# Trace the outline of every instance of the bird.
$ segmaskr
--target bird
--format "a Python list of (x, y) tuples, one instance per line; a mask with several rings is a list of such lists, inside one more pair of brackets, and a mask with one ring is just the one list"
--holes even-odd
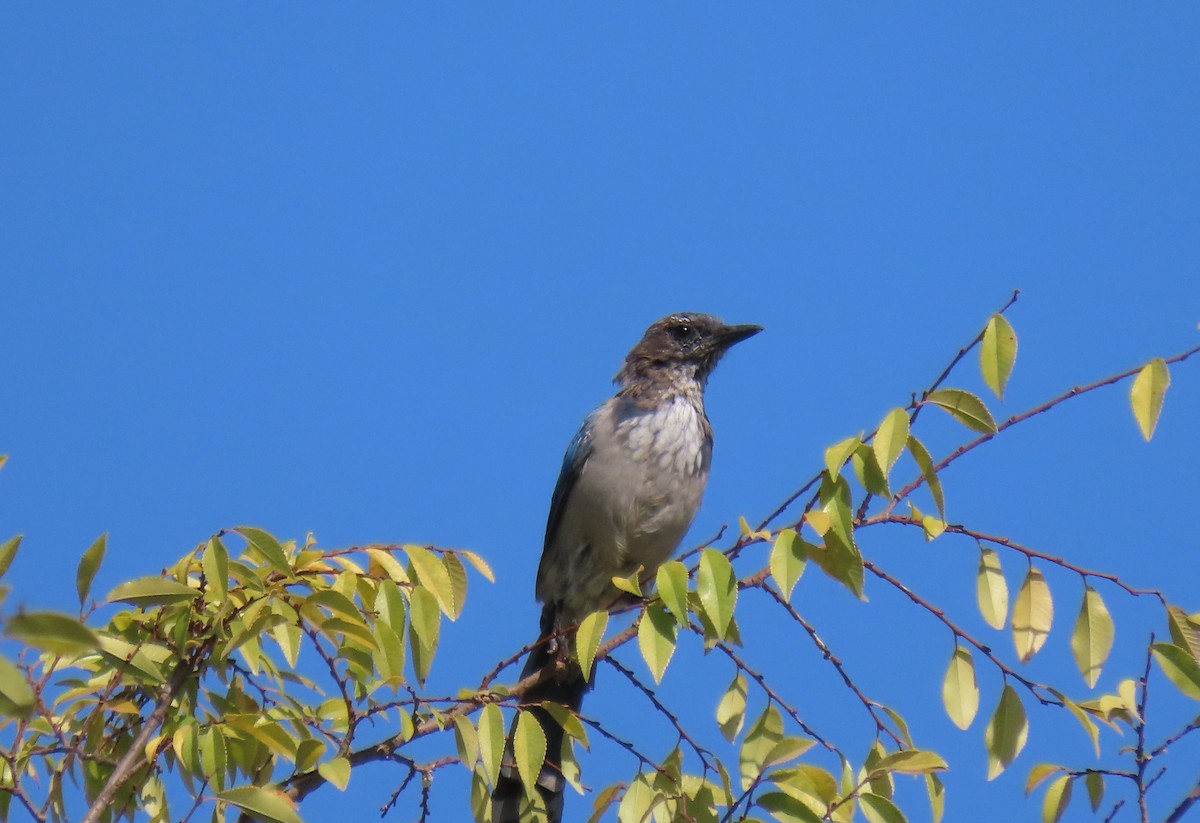
[(549, 823), (561, 822), (565, 779), (560, 768), (563, 728), (540, 704), (554, 702), (578, 713), (589, 685), (571, 652), (572, 631), (589, 613), (614, 607), (624, 596), (611, 580), (638, 575), (643, 584), (653, 581), (656, 569), (676, 551), (699, 509), (711, 466), (713, 433), (704, 405), (705, 386), (718, 361), (732, 346), (762, 331), (761, 325), (728, 324), (709, 314), (682, 312), (665, 316), (649, 326), (614, 378), (616, 393), (589, 414), (569, 443), (552, 497), (535, 588), (536, 599), (542, 603), (539, 640), (531, 649), (520, 679), (545, 672), (520, 701), (540, 722), (547, 740), (546, 759), (536, 782), (539, 798), (525, 796), (513, 752), (514, 721), (492, 799), (492, 823), (513, 823), (530, 819), (531, 808)]

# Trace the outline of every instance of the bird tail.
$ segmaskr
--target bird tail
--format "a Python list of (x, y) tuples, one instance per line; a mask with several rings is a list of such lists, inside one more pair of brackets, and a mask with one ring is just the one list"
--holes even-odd
[(537, 779), (537, 797), (527, 796), (518, 772), (513, 746), (518, 717), (514, 718), (508, 734), (500, 773), (492, 797), (492, 823), (519, 823), (543, 820), (547, 823), (561, 823), (566, 780), (561, 770), (561, 756), (564, 740), (564, 730), (557, 720), (538, 703), (557, 703), (576, 713), (581, 710), (584, 695), (589, 686), (576, 664), (557, 669), (558, 647), (567, 640), (556, 636), (555, 608), (549, 603), (544, 606), (541, 618), (541, 637), (528, 657), (520, 679), (545, 670), (555, 672), (537, 683), (522, 697), (521, 708), (536, 717), (547, 739), (545, 762)]

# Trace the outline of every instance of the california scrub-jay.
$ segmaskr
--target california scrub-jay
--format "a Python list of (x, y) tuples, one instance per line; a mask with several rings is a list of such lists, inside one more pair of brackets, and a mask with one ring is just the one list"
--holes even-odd
[[(568, 446), (552, 499), (536, 585), (536, 598), (544, 604), (540, 622), (541, 636), (528, 657), (521, 679), (551, 669), (521, 700), (527, 708), (548, 700), (579, 711), (587, 684), (571, 652), (570, 629), (593, 611), (610, 608), (622, 597), (611, 578), (630, 576), (639, 571), (643, 582), (653, 581), (657, 567), (675, 552), (698, 511), (709, 473), (713, 436), (703, 403), (706, 381), (721, 356), (735, 344), (761, 331), (758, 325), (728, 325), (709, 315), (679, 312), (653, 323), (629, 354), (615, 379), (617, 394), (588, 415)], [(549, 823), (561, 821), (564, 781), (559, 765), (564, 730), (546, 711), (532, 707), (547, 736), (547, 757), (537, 782)], [(493, 823), (516, 823), (533, 807), (525, 795), (514, 763), (511, 733), (493, 800)]]

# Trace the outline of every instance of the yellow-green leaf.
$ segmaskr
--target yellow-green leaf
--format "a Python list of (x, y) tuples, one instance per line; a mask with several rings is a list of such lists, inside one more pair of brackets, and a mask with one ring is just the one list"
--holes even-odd
[(15, 557), (22, 539), (24, 535), (18, 534), (0, 544), (0, 576), (6, 573)]
[(703, 607), (719, 636), (724, 637), (734, 613), (737, 597), (736, 579), (730, 562), (719, 550), (708, 548), (702, 552), (698, 573), (697, 590)]
[(790, 599), (793, 590), (804, 570), (808, 554), (808, 545), (794, 529), (786, 528), (779, 532), (774, 542), (769, 559), (770, 572), (785, 599)]
[(285, 576), (290, 576), (292, 570), (283, 547), (275, 537), (265, 530), (256, 527), (246, 526), (240, 526), (232, 530), (247, 540), (250, 549), (260, 557), (270, 566)]
[(0, 655), (0, 714), (23, 718), (27, 718), (31, 715), (35, 700), (35, 696), (32, 688), (24, 673), (6, 657)]
[(1087, 789), (1090, 805), (1093, 812), (1097, 812), (1103, 801), (1104, 793), (1105, 789), (1104, 776), (1098, 772), (1090, 771), (1085, 778), (1085, 784)]
[(110, 602), (125, 602), (138, 607), (148, 607), (186, 601), (194, 598), (199, 594), (198, 590), (177, 581), (162, 577), (142, 577), (118, 585), (109, 592), (106, 599)]
[(742, 787), (745, 791), (763, 769), (764, 762), (774, 747), (784, 736), (784, 726), (782, 717), (775, 705), (768, 705), (748, 729), (744, 739), (739, 758)]
[(930, 454), (921, 441), (914, 436), (910, 434), (907, 443), (909, 450), (917, 464), (928, 486), (936, 504), (940, 518), (945, 521), (945, 505), (943, 489)]
[(981, 614), (987, 624), (995, 629), (1002, 629), (1006, 623), (1009, 597), (1007, 585), (1001, 566), (998, 553), (992, 549), (980, 544), (981, 553), (977, 577), (977, 600)]
[[(815, 812), (798, 797), (779, 791), (762, 792), (755, 800), (756, 806), (770, 812), (773, 820), (783, 823), (819, 823), (822, 819), (820, 815)], [(752, 821), (757, 818), (742, 817), (738, 820)], [(715, 816), (710, 819), (716, 820)]]
[(728, 687), (720, 700), (716, 712), (716, 719), (723, 735), (728, 741), (732, 742), (740, 732), (743, 726), (747, 704), (747, 682), (744, 676), (738, 673)]
[(349, 759), (345, 757), (336, 757), (318, 764), (318, 773), (342, 792), (347, 788), (351, 772), (351, 765)]
[(1011, 374), (1017, 353), (1017, 338), (1011, 325), (1002, 314), (996, 313), (989, 321), (985, 329), (980, 349), (980, 364), (983, 377), (986, 383), (998, 397), (1002, 398), (1006, 384)]
[(681, 626), (686, 626), (689, 620), (687, 603), (688, 587), (688, 573), (684, 564), (676, 560), (669, 560), (661, 565), (656, 574), (657, 591), (663, 602)]
[(1094, 687), (1098, 679), (1103, 665), (1112, 647), (1114, 638), (1114, 624), (1105, 604), (1098, 591), (1088, 585), (1085, 589), (1084, 596), (1071, 639), (1072, 652), (1079, 669), (1089, 687)]
[(961, 389), (938, 389), (926, 396), (922, 402), (935, 405), (945, 410), (970, 429), (984, 433), (994, 433), (998, 430), (994, 419), (984, 403), (978, 396)]
[(931, 815), (933, 823), (940, 823), (944, 815), (945, 801), (945, 789), (944, 785), (937, 774), (926, 774), (925, 778), (927, 794), (930, 802), (931, 811)]
[(1057, 823), (1065, 812), (1071, 798), (1073, 781), (1072, 776), (1064, 774), (1053, 780), (1047, 788), (1043, 801), (1042, 812), (1042, 823)]
[(1161, 412), (1165, 393), (1170, 383), (1169, 369), (1163, 358), (1155, 358), (1145, 365), (1138, 374), (1132, 384), (1130, 394), (1131, 407), (1143, 437), (1149, 442), (1154, 432)]
[(1049, 634), (1053, 619), (1053, 602), (1047, 582), (1038, 568), (1031, 565), (1017, 596), (1013, 609), (1012, 626), (1015, 649), (1021, 662), (1027, 662), (1042, 648)]
[(1200, 623), (1177, 606), (1169, 605), (1167, 607), (1169, 632), (1173, 643), (1188, 650), (1193, 659), (1200, 663)]
[(474, 552), (466, 550), (458, 550), (458, 553), (465, 557), (480, 574), (490, 582), (495, 582), (494, 574), (492, 570), (485, 560), (479, 555)]
[(464, 566), (455, 553), (446, 552), (441, 555), (442, 563), (446, 570), (451, 586), (453, 611), (448, 615), (451, 620), (456, 620), (461, 613), (463, 609), (467, 592), (467, 576)]
[(609, 619), (608, 611), (598, 611), (590, 614), (582, 620), (577, 630), (575, 639), (576, 653), (585, 680), (589, 679), (596, 655)]
[(519, 775), (529, 794), (534, 794), (537, 779), (546, 757), (547, 743), (544, 731), (535, 716), (529, 712), (521, 711), (518, 717), (514, 738), (513, 749)]
[(678, 625), (666, 610), (660, 607), (651, 605), (647, 607), (643, 613), (638, 630), (638, 642), (641, 653), (656, 683), (660, 683), (675, 649)]
[(923, 774), (948, 769), (947, 765), (943, 758), (931, 751), (914, 749), (904, 749), (884, 756), (875, 763), (872, 770), (882, 773)]
[(858, 797), (861, 811), (869, 823), (906, 823), (906, 818), (894, 802), (887, 797), (869, 792), (863, 792)]
[(409, 594), (410, 620), (410, 641), (413, 670), (419, 682), (423, 683), (428, 675), (438, 642), (441, 616), (437, 599), (427, 588), (415, 587)]
[(490, 785), (495, 785), (501, 766), (505, 744), (505, 736), (502, 713), (498, 705), (489, 702), (481, 710), (478, 722), (478, 737), (480, 754), (485, 774)]
[(1025, 784), (1024, 792), (1027, 797), (1043, 782), (1049, 777), (1057, 772), (1063, 771), (1063, 767), (1056, 764), (1048, 763), (1038, 763), (1030, 771)]
[(825, 465), (831, 479), (837, 481), (841, 468), (855, 451), (862, 443), (860, 436), (853, 436), (827, 448), (824, 453)]
[(903, 451), (909, 435), (909, 414), (902, 408), (894, 408), (885, 417), (879, 427), (873, 440), (872, 447), (880, 469), (886, 477)]
[(1019, 696), (1010, 684), (1006, 684), (996, 709), (987, 726), (985, 733), (985, 743), (988, 754), (988, 780), (992, 780), (1004, 771), (1013, 761), (1024, 747), (1027, 741), (1028, 729), (1027, 717)]
[(635, 571), (627, 577), (617, 576), (612, 576), (611, 581), (617, 589), (638, 598), (642, 597), (640, 582), (641, 575), (644, 570), (644, 566), (639, 565)]
[(945, 674), (942, 692), (943, 702), (949, 717), (958, 728), (965, 730), (970, 726), (976, 715), (979, 704), (979, 690), (972, 656), (969, 649), (957, 644)]
[(1186, 695), (1200, 701), (1200, 666), (1187, 649), (1169, 643), (1159, 642), (1152, 645), (1152, 652), (1168, 678)]
[(86, 602), (93, 579), (104, 557), (106, 551), (107, 533), (104, 533), (89, 547), (82, 556), (77, 568), (76, 583), (78, 597), (81, 607)]
[(224, 602), (228, 595), (228, 587), (229, 565), (228, 552), (218, 537), (212, 537), (208, 542), (202, 554), (201, 563), (205, 578), (207, 595), (206, 599), (212, 602)]
[(100, 639), (89, 628), (75, 618), (56, 612), (39, 611), (18, 613), (9, 619), (5, 628), (5, 634), (29, 645), (52, 653), (65, 655), (86, 653), (97, 648)]
[(216, 792), (215, 797), (219, 800), (237, 807), (262, 823), (304, 823), (297, 812), (295, 802), (284, 792), (278, 788), (257, 786), (243, 786)]
[(860, 483), (870, 494), (886, 498), (891, 496), (885, 471), (879, 465), (875, 451), (870, 447), (864, 444), (852, 455), (852, 465), (856, 476)]
[(454, 588), (446, 568), (434, 553), (420, 546), (406, 544), (405, 549), (421, 587), (429, 591), (435, 598), (443, 613), (452, 619), (456, 613)]

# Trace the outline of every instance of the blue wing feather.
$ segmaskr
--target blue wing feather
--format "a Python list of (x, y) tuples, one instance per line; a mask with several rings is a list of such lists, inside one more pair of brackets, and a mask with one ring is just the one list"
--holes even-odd
[(593, 438), (593, 425), (597, 412), (592, 412), (583, 422), (581, 426), (568, 445), (557, 482), (552, 495), (543, 551), (543, 560), (553, 544), (564, 513), (567, 501), (581, 472), (592, 452)]

